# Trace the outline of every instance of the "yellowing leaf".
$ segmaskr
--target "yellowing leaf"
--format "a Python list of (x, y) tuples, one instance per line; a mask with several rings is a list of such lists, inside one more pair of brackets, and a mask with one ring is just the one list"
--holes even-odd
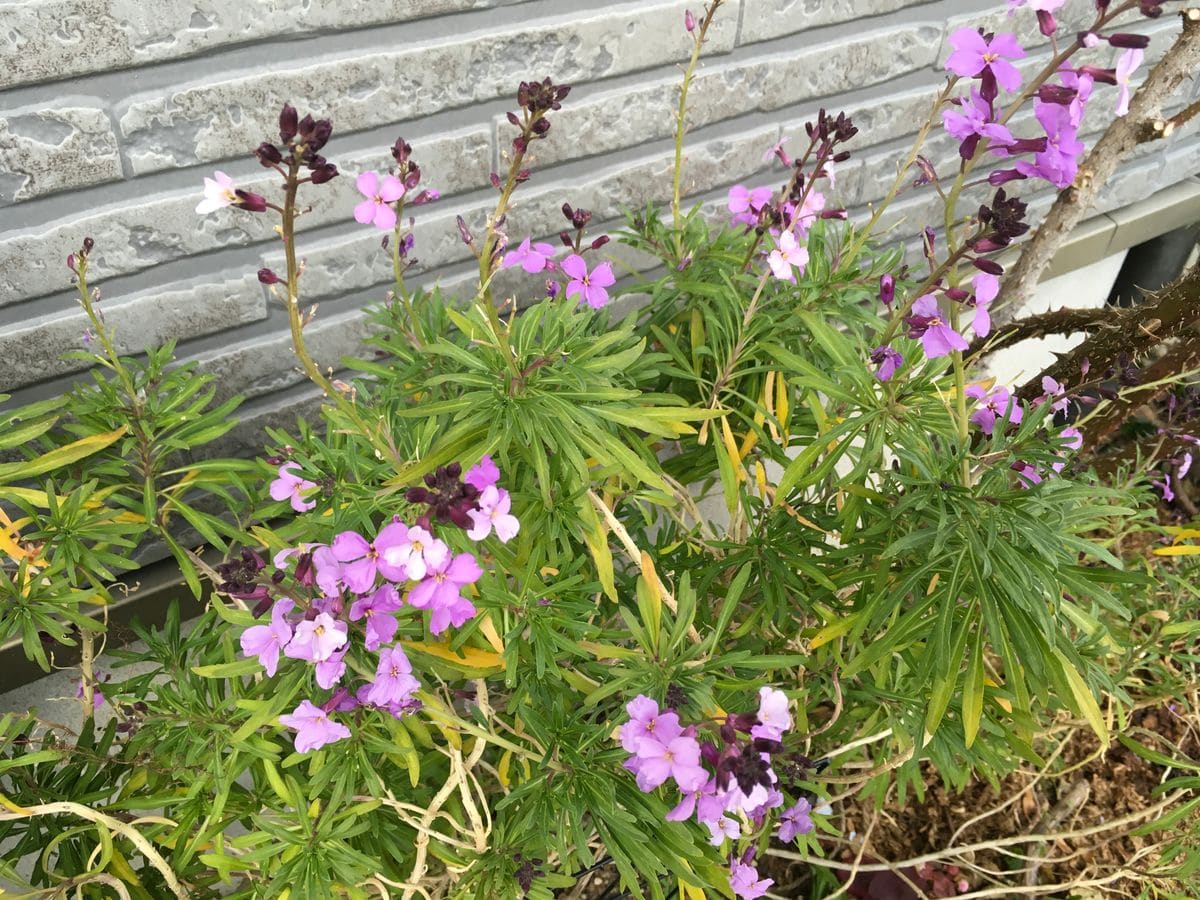
[(504, 660), (500, 654), (487, 650), (465, 646), (453, 651), (447, 643), (441, 642), (437, 643), (431, 642), (400, 640), (405, 650), (412, 650), (438, 658), (463, 670), (484, 670), (504, 668)]
[(1110, 744), (1109, 731), (1099, 706), (1088, 685), (1069, 659), (1057, 648), (1053, 652), (1059, 663), (1080, 713), (1085, 719), (1099, 738), (1103, 747), (1107, 749)]
[(740, 457), (734, 436), (728, 422), (727, 416), (720, 419), (722, 442), (730, 461), (735, 467), (734, 475), (739, 482), (746, 481), (748, 476), (744, 468), (740, 463)]
[(82, 438), (69, 444), (59, 447), (31, 460), (0, 464), (0, 483), (15, 480), (23, 480), (37, 476), (71, 464), (104, 449), (119, 440), (128, 430), (128, 426), (121, 426), (115, 430)]
[(1154, 555), (1163, 556), (1183, 556), (1200, 554), (1200, 545), (1187, 544), (1156, 548), (1153, 551)]
[(829, 624), (823, 628), (809, 640), (809, 649), (815, 649), (842, 636), (850, 631), (856, 622), (857, 614), (853, 614)]
[(503, 654), (504, 650), (504, 644), (491, 617), (491, 612), (480, 617), (479, 621), (480, 623), (479, 629), (497, 654)]

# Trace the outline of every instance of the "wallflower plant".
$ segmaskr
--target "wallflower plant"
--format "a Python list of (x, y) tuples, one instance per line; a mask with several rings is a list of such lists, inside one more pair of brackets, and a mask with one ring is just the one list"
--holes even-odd
[[(467, 298), (415, 286), (413, 212), (437, 199), (403, 137), (393, 143), (391, 171), (354, 173), (361, 200), (344, 214), (390, 250), (392, 288), (373, 311), (369, 358), (341, 360), (345, 381), (307, 348), (301, 238), (295, 227), (311, 193), (342, 173), (326, 156), (335, 125), (283, 105), (278, 132), (253, 152), (280, 180), (276, 194), (248, 194), (220, 171), (206, 181), (197, 211), (262, 215), (282, 240), (285, 268), (258, 272), (286, 313), (298, 364), (325, 396), (319, 420), (272, 432), (264, 459), (163, 469), (159, 450), (203, 445), (233, 409), (172, 381), (161, 350), (141, 369), (118, 356), (85, 281), (88, 246), (72, 261), (106, 375), (61, 438), (54, 404), (8, 418), (46, 445), (0, 473), (0, 495), (27, 515), (0, 519), (9, 558), (0, 588), (17, 603), (0, 621), (40, 661), (39, 629), (64, 642), (99, 627), (77, 608), (128, 562), (127, 520), (167, 543), (197, 586), (204, 575), (214, 587), (204, 614), (185, 632), (175, 609), (125, 657), (148, 665), (103, 687), (118, 717), (104, 730), (93, 724), (94, 687), (84, 687), (85, 729), (72, 743), (31, 719), (0, 719), (0, 773), (18, 766), (25, 780), (0, 780), (0, 838), (24, 854), (61, 832), (32, 873), (36, 887), (98, 897), (116, 881), (132, 896), (549, 898), (603, 872), (631, 897), (777, 896), (780, 859), (804, 863), (813, 891), (832, 886), (838, 805), (851, 795), (923, 792), (926, 763), (952, 788), (976, 776), (996, 781), (1037, 755), (1038, 730), (1057, 716), (1082, 720), (1104, 741), (1131, 702), (1131, 656), (1113, 639), (1153, 593), (1153, 579), (1126, 567), (1104, 538), (1146, 519), (1145, 476), (1105, 481), (1085, 464), (1090, 416), (1121, 400), (1111, 373), (1049, 372), (1025, 385), (1000, 385), (977, 363), (1006, 332), (995, 323), (1012, 245), (1029, 231), (1027, 192), (1075, 182), (1089, 102), (1111, 89), (1123, 115), (1142, 48), (1115, 23), (1161, 12), (1159, 2), (1083, 3), (1095, 17), (1075, 38), (1058, 32), (1064, 1), (1007, 4), (1054, 41), (1046, 62), (1009, 32), (953, 31), (947, 79), (886, 199), (861, 223), (838, 203), (837, 172), (864, 138), (850, 117), (825, 111), (764, 154), (763, 184), (731, 186), (716, 216), (684, 209), (681, 191), (688, 90), (721, 0), (682, 22), (692, 49), (680, 92), (671, 204), (631, 212), (617, 239), (652, 256), (657, 265), (622, 284), (591, 213), (564, 201), (560, 234), (509, 234), (514, 195), (538, 175), (536, 151), (571, 89), (542, 76), (520, 83), (494, 205), (476, 232), (459, 216), (457, 234), (478, 261), (478, 281)], [(162, 382), (201, 419), (164, 437), (140, 404)], [(938, 196), (938, 220), (880, 229), (888, 205), (909, 190)], [(1191, 467), (1191, 403), (1161, 426), (1179, 448), (1158, 483), (1164, 492)], [(180, 544), (172, 513), (226, 557), (215, 567)], [(93, 476), (27, 488), (10, 485), (103, 457)], [(967, 892), (979, 873), (925, 865), (921, 878)], [(921, 150), (937, 129), (950, 137), (953, 159), (933, 162)], [(1124, 51), (1114, 71), (1083, 61), (1100, 42)], [(184, 502), (193, 485), (225, 502), (220, 515)], [(102, 840), (71, 825), (85, 803)], [(52, 806), (68, 776), (87, 786)]]

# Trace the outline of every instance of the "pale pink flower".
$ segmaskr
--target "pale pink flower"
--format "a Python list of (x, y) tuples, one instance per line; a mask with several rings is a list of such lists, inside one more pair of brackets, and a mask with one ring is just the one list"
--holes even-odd
[(223, 207), (231, 206), (238, 200), (231, 177), (221, 171), (215, 171), (213, 178), (205, 177), (204, 182), (204, 196), (194, 211), (201, 215), (213, 212)]
[(358, 203), (354, 209), (354, 218), (361, 224), (372, 224), (380, 230), (389, 231), (395, 228), (397, 220), (396, 212), (391, 204), (403, 197), (405, 190), (403, 182), (391, 175), (384, 175), (382, 181), (374, 171), (360, 173), (355, 182), (359, 191), (366, 199)]
[(788, 231), (783, 233), (779, 239), (776, 249), (772, 251), (768, 257), (768, 264), (777, 279), (794, 282), (793, 267), (802, 273), (809, 259), (809, 254), (807, 248), (800, 244), (794, 233)]
[(469, 510), (468, 514), (474, 523), (472, 528), (468, 531), (468, 537), (476, 541), (484, 540), (493, 530), (502, 543), (506, 543), (518, 533), (520, 525), (516, 517), (510, 514), (511, 498), (507, 491), (498, 488), (493, 484), (484, 489), (477, 501), (478, 509)]

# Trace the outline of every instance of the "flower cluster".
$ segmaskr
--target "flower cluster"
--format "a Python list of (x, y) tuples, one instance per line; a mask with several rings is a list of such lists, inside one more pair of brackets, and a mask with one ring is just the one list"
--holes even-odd
[(394, 170), (381, 175), (371, 170), (357, 175), (356, 187), (364, 199), (354, 206), (354, 219), (361, 224), (370, 224), (383, 231), (390, 232), (396, 228), (403, 205), (422, 205), (439, 199), (440, 193), (435, 189), (426, 189), (414, 194), (421, 181), (421, 169), (411, 157), (412, 147), (402, 137), (397, 139), (390, 151), (397, 164)]
[[(667, 816), (668, 821), (685, 821), (694, 817), (709, 830), (711, 845), (721, 847), (728, 840), (739, 840), (750, 823), (760, 828), (770, 810), (785, 806), (780, 781), (772, 767), (772, 757), (783, 752), (783, 736), (793, 726), (786, 694), (766, 686), (760, 688), (758, 713), (728, 716), (713, 740), (699, 735), (697, 725), (683, 725), (674, 709), (661, 709), (655, 700), (641, 694), (626, 705), (630, 720), (620, 728), (621, 745), (630, 755), (623, 766), (634, 774), (639, 788), (648, 793), (671, 781), (683, 796)], [(745, 900), (763, 896), (773, 882), (758, 877), (751, 851), (730, 858), (730, 882), (736, 896)], [(777, 835), (785, 843), (813, 830), (810, 800), (802, 797), (780, 814)]]
[[(242, 559), (220, 566), (223, 593), (258, 601), (254, 615), (270, 614), (266, 622), (249, 627), (240, 635), (243, 654), (257, 658), (269, 677), (276, 673), (282, 656), (311, 663), (318, 688), (333, 692), (320, 706), (307, 699), (279, 721), (296, 731), (295, 746), (302, 753), (349, 736), (349, 729), (330, 715), (364, 706), (400, 717), (420, 707), (415, 693), (421, 688), (401, 644), (395, 643), (399, 612), (405, 607), (429, 614), (428, 630), (435, 636), (469, 621), (478, 610), (465, 593), (484, 575), (475, 553), (457, 552), (434, 532), (434, 521), (460, 527), (471, 541), (483, 541), (493, 533), (504, 543), (519, 533), (519, 522), (510, 512), (511, 498), (498, 484), (500, 472), (492, 460), (486, 456), (462, 478), (459, 465), (446, 466), (426, 478), (426, 487), (409, 489), (407, 500), (427, 507), (411, 527), (396, 516), (371, 537), (350, 530), (337, 533), (329, 544), (309, 544), (281, 551), (274, 557), (274, 573), (264, 581), (265, 560), (251, 550), (243, 551)], [(346, 683), (348, 653), (354, 652), (352, 636), (358, 636), (362, 651), (376, 655), (373, 678), (354, 686)], [(281, 466), (280, 477), (272, 486), (272, 496), (279, 500), (290, 494), (294, 506), (305, 481), (292, 471), (298, 463)]]
[(516, 249), (505, 253), (500, 260), (500, 268), (511, 268), (519, 265), (527, 273), (534, 274), (561, 269), (565, 277), (565, 286), (553, 280), (547, 282), (547, 295), (553, 298), (565, 291), (565, 296), (593, 309), (603, 308), (609, 301), (608, 289), (616, 282), (611, 263), (606, 261), (589, 268), (583, 254), (602, 248), (611, 239), (606, 235), (599, 235), (586, 246), (583, 237), (586, 228), (592, 217), (591, 211), (564, 204), (561, 211), (575, 232), (565, 230), (559, 233), (560, 240), (571, 252), (559, 262), (554, 259), (556, 251), (554, 245), (525, 238)]

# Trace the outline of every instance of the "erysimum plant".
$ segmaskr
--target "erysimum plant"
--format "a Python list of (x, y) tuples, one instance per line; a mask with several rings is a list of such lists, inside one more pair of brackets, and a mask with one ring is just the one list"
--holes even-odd
[[(559, 244), (508, 232), (508, 216), (569, 88), (545, 78), (520, 84), (505, 172), (490, 176), (498, 198), (478, 235), (460, 218), (457, 230), (479, 263), (478, 286), (468, 300), (410, 286), (413, 208), (435, 201), (408, 142), (396, 140), (392, 171), (357, 173), (355, 221), (386, 236), (395, 284), (374, 314), (373, 358), (345, 361), (356, 377), (337, 380), (307, 352), (297, 229), (305, 193), (342, 174), (323, 155), (334, 126), (284, 106), (278, 136), (254, 151), (282, 179), (278, 198), (241, 192), (222, 172), (207, 181), (199, 214), (228, 206), (278, 219), (287, 268), (258, 273), (287, 311), (298, 362), (325, 397), (321, 423), (279, 433), (260, 468), (264, 523), (245, 529), (238, 553), (206, 573), (217, 587), (208, 610), (187, 634), (173, 617), (162, 631), (142, 630), (150, 671), (110, 685), (126, 727), (97, 735), (89, 724), (74, 750), (25, 723), (8, 723), (7, 747), (42, 741), (12, 791), (6, 833), (32, 849), (54, 817), (87, 816), (46, 797), (99, 743), (117, 773), (87, 794), (104, 865), (94, 863), (94, 835), (73, 829), (56, 844), (59, 865), (37, 870), (39, 885), (99, 891), (115, 879), (156, 896), (549, 898), (593, 872), (609, 871), (631, 897), (765, 896), (776, 890), (767, 855), (823, 862), (836, 804), (854, 792), (923, 791), (923, 760), (952, 785), (999, 777), (1037, 755), (1036, 734), (1051, 716), (1078, 716), (1104, 740), (1127, 698), (1122, 650), (1110, 635), (1150, 579), (1126, 570), (1102, 537), (1136, 523), (1145, 500), (1136, 480), (1107, 487), (1075, 460), (1087, 424), (1066, 422), (1103, 379), (1002, 386), (976, 366), (971, 341), (988, 340), (1009, 246), (1028, 229), (1022, 182), (1070, 185), (1083, 146), (1077, 137), (1091, 92), (1127, 84), (1144, 39), (1113, 28), (1126, 13), (1156, 14), (1161, 3), (1096, 4), (1094, 23), (1030, 78), (1014, 64), (1027, 54), (1012, 34), (953, 33), (948, 80), (886, 200), (859, 226), (836, 203), (835, 177), (858, 136), (852, 119), (822, 111), (797, 139), (765, 150), (785, 172), (772, 185), (731, 187), (726, 211), (683, 210), (681, 192), (688, 87), (721, 0), (684, 22), (695, 43), (680, 94), (672, 204), (631, 214), (621, 238), (659, 262), (626, 303), (589, 212), (565, 203)], [(904, 191), (938, 193), (945, 215), (916, 234), (918, 265), (880, 243), (883, 210)], [(935, 127), (959, 144), (959, 163), (939, 173), (920, 148)], [(1117, 72), (1078, 63), (1075, 55), (1100, 41), (1128, 50)], [(930, 884), (967, 892), (970, 880), (925, 866)], [(1057, 3), (1034, 4), (1042, 33), (1055, 36)], [(1020, 134), (1014, 114), (1031, 103), (1035, 119)]]

